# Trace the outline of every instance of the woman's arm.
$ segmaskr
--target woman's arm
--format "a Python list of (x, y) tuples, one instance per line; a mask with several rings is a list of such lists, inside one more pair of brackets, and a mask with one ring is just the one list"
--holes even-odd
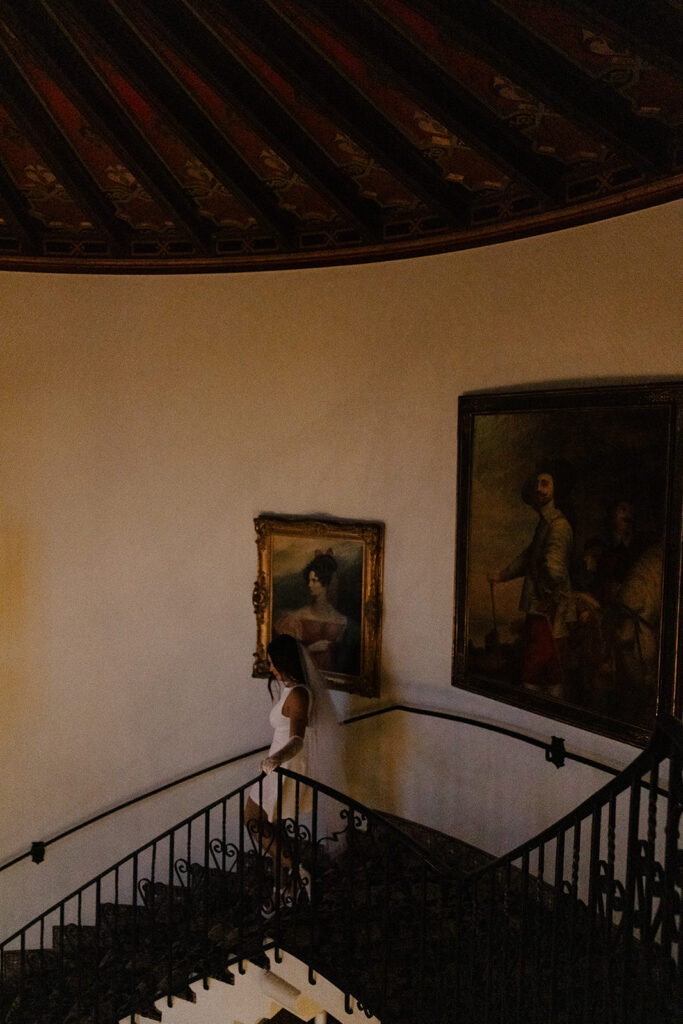
[(290, 738), (284, 746), (267, 757), (261, 763), (261, 769), (264, 773), (269, 774), (278, 767), (298, 754), (302, 748), (308, 717), (308, 691), (302, 687), (295, 687), (290, 693), (283, 706), (282, 712), (284, 716), (290, 718)]

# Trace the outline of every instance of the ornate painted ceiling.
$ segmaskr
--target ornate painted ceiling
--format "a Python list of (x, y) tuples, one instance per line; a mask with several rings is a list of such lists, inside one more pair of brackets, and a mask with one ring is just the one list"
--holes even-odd
[(111, 272), (251, 270), (393, 258), (453, 250), (554, 229), (667, 201), (683, 194), (683, 5), (680, 0), (143, 0), (0, 0), (0, 268)]

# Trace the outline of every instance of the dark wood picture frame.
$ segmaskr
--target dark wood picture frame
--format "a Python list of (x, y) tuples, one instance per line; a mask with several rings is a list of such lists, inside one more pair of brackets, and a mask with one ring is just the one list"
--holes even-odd
[[(683, 382), (670, 382), (464, 395), (459, 400), (458, 474), (453, 685), (637, 745), (646, 744), (658, 712), (681, 714), (681, 667), (677, 657), (681, 613)], [(547, 504), (548, 476), (552, 490), (551, 506)]]
[[(254, 657), (253, 677), (268, 677), (267, 644), (277, 632), (287, 632), (306, 645), (331, 688), (371, 697), (380, 694), (380, 675), (384, 526), (380, 523), (263, 514), (254, 519), (258, 557), (258, 572), (253, 592), (253, 604), (257, 622), (257, 647)], [(320, 611), (322, 601), (326, 611)]]

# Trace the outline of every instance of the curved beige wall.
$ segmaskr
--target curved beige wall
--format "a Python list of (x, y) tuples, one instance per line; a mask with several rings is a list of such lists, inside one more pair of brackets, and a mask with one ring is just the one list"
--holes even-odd
[[(450, 687), (456, 482), (457, 398), (466, 391), (512, 385), (623, 379), (682, 374), (680, 203), (605, 222), (474, 251), (378, 265), (233, 276), (123, 277), (0, 274), (2, 337), (0, 348), (1, 691), (0, 862), (92, 813), (157, 784), (263, 741), (267, 736), (264, 682), (250, 679), (255, 632), (250, 595), (255, 574), (254, 515), (264, 511), (379, 519), (386, 523), (383, 692), (553, 731), (504, 705), (473, 698)], [(362, 769), (382, 775), (370, 752)], [(358, 699), (343, 702), (350, 711), (368, 706)], [(603, 752), (619, 759), (625, 752), (603, 744)]]

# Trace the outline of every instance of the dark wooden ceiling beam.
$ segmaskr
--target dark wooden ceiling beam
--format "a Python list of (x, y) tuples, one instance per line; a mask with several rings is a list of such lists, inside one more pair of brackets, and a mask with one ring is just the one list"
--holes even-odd
[[(27, 80), (16, 66), (10, 52), (3, 45), (0, 51), (0, 95), (12, 117), (72, 199), (80, 205), (84, 213), (105, 235), (114, 252), (121, 255), (127, 251), (130, 235), (128, 227), (116, 219), (114, 207), (98, 187), (76, 152), (50, 116)], [(3, 17), (7, 16), (8, 11), (4, 10)]]
[[(163, 5), (146, 3), (146, 7), (162, 27), (174, 48), (204, 80), (230, 103), (268, 142), (277, 153), (338, 212), (345, 222), (356, 227), (367, 242), (379, 241), (382, 236), (382, 219), (379, 207), (359, 194), (355, 181), (337, 167), (316, 141), (286, 111), (226, 47), (219, 34), (203, 21), (194, 16), (183, 3), (166, 0)], [(141, 0), (111, 0), (114, 6), (133, 15), (129, 20), (134, 31), (134, 10), (141, 5)], [(258, 53), (264, 48), (261, 41), (251, 39)]]
[[(63, 11), (58, 14), (40, 0), (8, 0), (14, 7), (17, 25), (27, 44), (38, 58), (46, 61), (55, 80), (141, 184), (182, 231), (188, 235), (201, 255), (215, 252), (211, 228), (200, 216), (195, 206), (123, 111), (69, 38), (68, 30), (63, 28), (59, 14), (69, 14)], [(120, 218), (114, 204), (106, 196), (100, 183), (96, 187), (102, 203), (108, 206), (119, 236), (124, 240), (129, 253), (135, 230)], [(66, 147), (71, 149), (70, 141), (62, 136)]]
[[(211, 171), (253, 214), (259, 224), (273, 235), (285, 249), (296, 248), (298, 225), (293, 215), (280, 207), (271, 189), (254, 173), (240, 153), (230, 146), (203, 110), (191, 98), (168, 71), (143, 45), (127, 23), (106, 0), (88, 5), (86, 11), (70, 0), (41, 0), (59, 14), (59, 20), (68, 35), (70, 19), (86, 20), (98, 38), (98, 44), (107, 49), (106, 39), (115, 39), (115, 63), (146, 97), (153, 94), (155, 105), (161, 115)], [(184, 212), (184, 219), (194, 223), (199, 234), (212, 233), (209, 222), (200, 216), (195, 204), (179, 185), (140, 130), (121, 110), (106, 86), (98, 77), (93, 81), (97, 91), (97, 105), (102, 104), (112, 122), (116, 138), (125, 142), (128, 151), (152, 183), (156, 182), (175, 210)]]
[[(564, 185), (560, 166), (555, 159), (536, 154), (526, 139), (490, 110), (488, 106), (459, 84), (405, 36), (367, 4), (350, 0), (326, 0), (323, 10), (334, 29), (347, 35), (351, 32), (354, 48), (379, 67), (385, 65), (396, 78), (404, 94), (411, 97), (415, 103), (442, 123), (466, 143), (511, 177), (554, 204), (564, 201)], [(298, 5), (308, 10), (312, 17), (324, 17), (318, 5), (308, 0), (297, 0)]]
[(220, 10), (240, 34), (250, 32), (260, 41), (267, 60), (283, 74), (302, 95), (314, 98), (315, 106), (344, 131), (433, 211), (454, 227), (463, 227), (468, 223), (470, 196), (459, 183), (447, 181), (436, 165), (425, 156), (335, 68), (312, 48), (296, 29), (264, 0), (232, 0)]
[[(7, 23), (24, 48), (6, 31), (0, 50), (0, 103), (80, 210), (72, 227), (46, 224), (48, 216), (10, 152), (0, 147), (0, 266), (10, 269), (147, 273), (251, 270), (415, 256), (511, 239), (646, 207), (679, 197), (683, 186), (673, 157), (683, 126), (675, 124), (674, 91), (666, 98), (668, 120), (633, 106), (622, 89), (593, 79), (573, 53), (558, 52), (541, 23), (521, 14), (526, 5), (498, 0), (390, 0), (295, 0), (289, 1), (328, 28), (329, 40), (318, 41), (281, 0), (0, 0), (0, 32)], [(577, 143), (576, 150), (604, 145), (610, 155), (605, 164), (568, 164), (553, 153), (551, 139), (529, 138), (489, 104), (489, 97), (402, 24), (395, 14), (399, 4), (431, 20), (442, 41), (451, 37), (463, 45), (465, 66), (481, 58), (548, 108), (585, 130), (596, 142)], [(168, 43), (262, 133), (262, 139), (326, 197), (337, 191), (336, 209), (360, 226), (346, 234), (316, 233), (286, 208), (279, 190), (241, 149), (220, 115), (204, 108), (204, 98), (154, 43)], [(562, 8), (588, 27), (678, 79), (683, 78), (682, 0), (562, 0)], [(285, 77), (297, 100), (326, 116), (428, 207), (427, 213), (396, 215), (360, 195), (351, 177), (342, 184), (335, 154), (273, 81), (267, 64)], [(429, 153), (383, 97), (362, 81), (369, 74), (396, 88), (400, 103), (424, 110), (512, 179), (506, 192), (473, 192), (448, 179), (435, 150)], [(82, 146), (57, 98), (49, 96), (39, 63), (168, 216), (159, 217), (159, 231), (131, 228), (107, 181), (90, 162), (91, 146)], [(264, 228), (219, 228), (199, 210), (181, 152), (171, 157), (157, 134), (160, 125), (177, 144), (184, 142), (215, 178), (208, 189), (224, 184)], [(132, 108), (99, 59), (107, 57), (152, 108), (152, 123)], [(217, 28), (220, 19), (264, 58), (264, 76)], [(365, 63), (360, 76), (335, 56), (335, 37), (349, 46), (349, 57)], [(375, 222), (387, 224), (384, 240), (372, 241)], [(150, 251), (134, 254), (133, 241), (148, 238)], [(149, 12), (155, 31), (149, 35), (140, 21)], [(175, 257), (163, 242), (172, 237), (178, 241)], [(594, 82), (595, 93), (583, 95), (586, 82)], [(575, 76), (566, 88), (566, 68)], [(448, 141), (434, 135), (434, 147)], [(162, 221), (176, 221), (173, 233)]]
[(571, 6), (586, 13), (596, 13), (620, 29), (629, 37), (634, 48), (657, 63), (662, 56), (679, 74), (683, 73), (683, 13), (679, 2), (670, 3), (666, 0), (569, 0)]
[(433, 9), (441, 23), (464, 27), (475, 46), (478, 39), (502, 71), (559, 113), (637, 164), (646, 165), (659, 172), (671, 170), (670, 133), (666, 126), (651, 118), (642, 118), (633, 113), (630, 102), (608, 85), (584, 72), (571, 61), (520, 24), (517, 20), (490, 0), (461, 0), (455, 5), (448, 0), (428, 0), (427, 6)]
[(25, 249), (24, 255), (42, 255), (42, 244), (43, 232), (35, 217), (31, 214), (27, 200), (18, 188), (3, 162), (0, 159), (0, 193), (4, 209), (12, 222), (6, 226), (10, 232), (13, 228), (21, 239)]

